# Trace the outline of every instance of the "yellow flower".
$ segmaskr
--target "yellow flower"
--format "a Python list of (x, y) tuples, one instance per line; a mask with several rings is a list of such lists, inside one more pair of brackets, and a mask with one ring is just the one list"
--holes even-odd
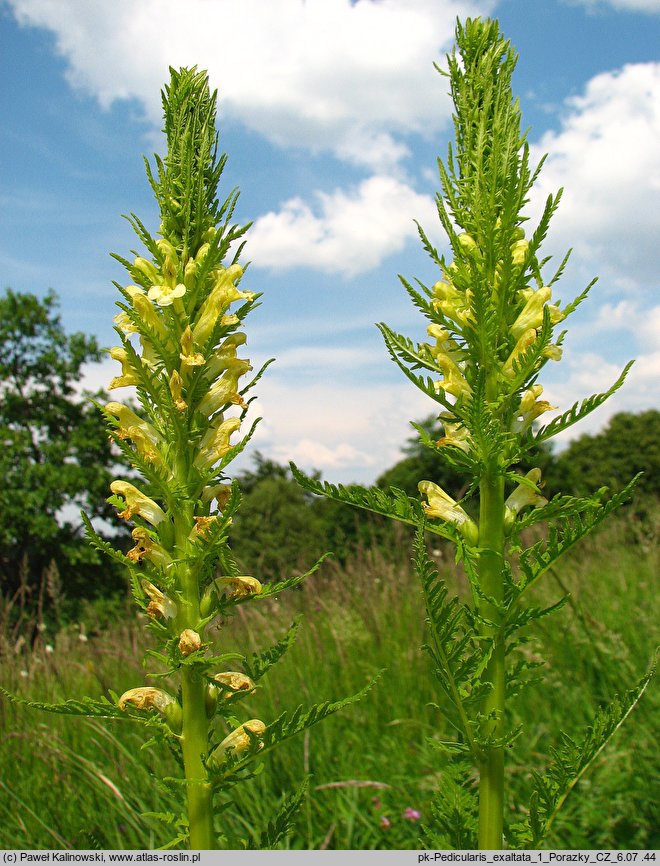
[(448, 446), (453, 446), (458, 448), (466, 453), (469, 453), (471, 440), (467, 428), (460, 422), (453, 422), (442, 420), (445, 436), (438, 440), (437, 445), (441, 447)]
[(519, 363), (521, 358), (524, 354), (534, 343), (537, 337), (537, 333), (534, 328), (530, 328), (520, 336), (516, 345), (502, 368), (502, 373), (506, 378), (513, 379), (516, 373), (514, 365)]
[(129, 520), (133, 515), (137, 514), (149, 522), (153, 525), (157, 525), (165, 519), (166, 515), (157, 503), (146, 496), (133, 485), (128, 482), (121, 480), (116, 480), (111, 483), (110, 487), (111, 491), (117, 495), (121, 496), (125, 499), (126, 509), (118, 515), (123, 519)]
[[(260, 720), (256, 719), (252, 719), (239, 726), (227, 736), (209, 756), (209, 764), (213, 767), (217, 767), (230, 751), (237, 755), (243, 753), (249, 749), (251, 745), (263, 735), (266, 729), (266, 725)], [(263, 744), (259, 742), (259, 749), (263, 748)], [(253, 735), (251, 737), (248, 731)]]
[(237, 359), (230, 359), (227, 363), (227, 368), (223, 376), (214, 383), (199, 404), (198, 411), (209, 417), (217, 411), (230, 403), (244, 406), (245, 404), (238, 392), (238, 379), (248, 371), (252, 369), (249, 360)]
[(122, 371), (121, 375), (112, 379), (108, 387), (109, 390), (126, 386), (133, 386), (139, 384), (139, 380), (134, 373), (127, 350), (122, 347), (112, 347), (109, 353), (113, 359), (120, 362), (122, 367)]
[(191, 328), (188, 324), (181, 335), (181, 349), (180, 358), (183, 363), (184, 367), (188, 367), (201, 366), (205, 364), (205, 357), (200, 353), (194, 351), (193, 344), (193, 336)]
[(543, 387), (539, 384), (535, 384), (522, 395), (519, 408), (515, 416), (512, 426), (512, 432), (520, 432), (528, 429), (536, 418), (545, 412), (556, 408), (546, 401), (542, 401), (538, 400), (543, 391)]
[(135, 542), (135, 547), (129, 550), (126, 555), (131, 560), (139, 563), (144, 557), (163, 570), (171, 564), (172, 558), (163, 547), (153, 540), (148, 530), (143, 527), (135, 527), (132, 531), (132, 537)]
[(511, 327), (511, 334), (517, 339), (527, 330), (531, 328), (538, 329), (543, 323), (544, 308), (547, 307), (550, 316), (550, 320), (553, 325), (563, 320), (564, 314), (557, 306), (548, 304), (552, 294), (552, 288), (545, 286), (535, 291), (528, 289), (521, 292), (525, 305)]
[(186, 287), (182, 282), (173, 287), (166, 284), (158, 284), (151, 287), (148, 292), (148, 298), (152, 301), (156, 302), (159, 306), (163, 307), (171, 305), (175, 299), (183, 297), (186, 292)]
[(221, 687), (222, 696), (227, 702), (240, 693), (253, 694), (256, 689), (255, 684), (252, 679), (243, 673), (239, 672), (221, 672), (213, 676), (214, 681), (218, 683)]
[(183, 380), (177, 370), (173, 370), (169, 381), (170, 391), (176, 407), (180, 411), (185, 411), (187, 404), (182, 395)]
[(235, 417), (224, 420), (222, 418), (209, 429), (200, 442), (199, 453), (194, 461), (194, 465), (202, 471), (211, 467), (229, 451), (231, 447), (229, 440), (232, 434), (240, 428), (240, 419)]
[(259, 594), (262, 590), (262, 585), (258, 580), (250, 576), (236, 576), (234, 577), (221, 577), (216, 579), (215, 584), (225, 591), (227, 598), (232, 599), (237, 599)]
[(157, 447), (161, 441), (160, 437), (154, 427), (146, 421), (142, 419), (128, 407), (118, 402), (111, 402), (105, 405), (105, 411), (119, 420), (118, 436), (123, 439), (131, 439), (135, 444), (139, 452), (154, 462), (162, 463)]
[(242, 276), (243, 270), (239, 265), (235, 264), (226, 269), (222, 266), (217, 269), (214, 286), (201, 307), (193, 328), (194, 343), (202, 347), (211, 335), (220, 316), (224, 314), (232, 302), (239, 300), (252, 301), (255, 293), (239, 291), (235, 284)]
[(444, 520), (456, 526), (470, 543), (476, 544), (478, 537), (478, 528), (463, 509), (440, 487), (431, 481), (421, 481), (418, 485), (419, 492), (427, 497), (428, 503), (422, 503), (422, 508), (428, 517)]
[(538, 468), (534, 468), (527, 473), (524, 481), (519, 484), (507, 499), (505, 503), (505, 527), (510, 528), (519, 512), (524, 508), (528, 506), (539, 507), (547, 504), (548, 500), (540, 494), (538, 487), (541, 477), (541, 470)]
[[(145, 593), (150, 600), (147, 609), (147, 613), (151, 616), (157, 619), (162, 618), (171, 619), (177, 616), (177, 609), (176, 605), (169, 597), (147, 580), (143, 578), (142, 585)], [(132, 533), (135, 539), (135, 531)]]
[(129, 296), (133, 306), (143, 323), (158, 334), (161, 339), (165, 339), (169, 334), (163, 322), (151, 303), (148, 299), (147, 295), (143, 289), (137, 286), (128, 285), (125, 290)]

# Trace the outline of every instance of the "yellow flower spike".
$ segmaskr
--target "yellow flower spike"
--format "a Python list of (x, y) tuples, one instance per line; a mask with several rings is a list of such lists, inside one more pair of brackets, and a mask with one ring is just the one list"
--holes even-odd
[(186, 657), (192, 653), (201, 649), (203, 645), (200, 635), (194, 629), (185, 629), (181, 634), (179, 639), (178, 648), (182, 656)]
[(505, 528), (509, 529), (512, 527), (516, 517), (522, 509), (529, 506), (538, 507), (547, 504), (548, 500), (540, 494), (538, 487), (541, 477), (541, 470), (538, 468), (534, 468), (527, 473), (525, 477), (526, 481), (519, 484), (507, 499), (505, 503)]
[(187, 404), (182, 395), (183, 380), (177, 370), (173, 370), (169, 381), (170, 391), (176, 407), (179, 411), (183, 412), (187, 408)]
[(535, 384), (522, 395), (519, 408), (512, 425), (512, 432), (520, 432), (529, 428), (535, 419), (545, 412), (558, 408), (545, 401), (538, 400), (543, 391), (543, 387), (539, 384)]
[(180, 358), (183, 364), (184, 368), (199, 366), (203, 366), (206, 362), (204, 356), (200, 353), (194, 351), (193, 342), (193, 336), (191, 328), (188, 324), (181, 335), (181, 349)]
[(224, 590), (226, 597), (230, 599), (237, 599), (259, 594), (262, 590), (262, 585), (256, 578), (249, 576), (237, 576), (233, 577), (222, 577), (218, 578), (214, 581), (215, 585)]
[(239, 430), (241, 422), (239, 418), (234, 417), (224, 420), (220, 419), (220, 423), (213, 425), (200, 441), (199, 453), (194, 462), (195, 466), (202, 471), (206, 470), (227, 454), (231, 447), (229, 440), (232, 434)]
[(476, 544), (478, 539), (478, 528), (463, 509), (440, 487), (431, 481), (421, 481), (418, 485), (419, 492), (427, 497), (428, 503), (422, 503), (422, 507), (427, 517), (440, 519), (455, 525), (470, 544)]
[(112, 390), (119, 387), (132, 386), (139, 384), (139, 380), (135, 374), (131, 365), (127, 350), (122, 347), (112, 347), (109, 352), (110, 356), (115, 360), (121, 363), (122, 370), (121, 375), (113, 378), (108, 386), (108, 390)]
[(253, 680), (245, 674), (241, 672), (232, 672), (231, 671), (218, 673), (213, 676), (213, 680), (221, 686), (221, 693), (224, 700), (229, 701), (233, 699), (237, 694), (244, 693), (251, 696), (256, 690), (256, 686)]
[[(229, 734), (214, 750), (209, 757), (208, 764), (213, 768), (220, 766), (224, 758), (228, 757), (228, 753), (239, 755), (248, 750), (254, 741), (255, 737), (260, 738), (264, 733), (266, 729), (266, 725), (260, 720), (256, 719), (252, 719), (241, 725)], [(263, 747), (263, 743), (259, 743), (259, 750)], [(250, 736), (246, 731), (250, 731), (253, 736)]]
[(534, 328), (530, 328), (520, 336), (516, 345), (509, 357), (502, 367), (502, 374), (509, 379), (513, 379), (515, 375), (514, 364), (518, 362), (527, 349), (533, 345), (537, 337), (537, 333)]
[(247, 372), (252, 369), (249, 360), (237, 359), (231, 359), (227, 364), (227, 368), (223, 376), (214, 383), (199, 404), (198, 411), (209, 417), (224, 406), (231, 403), (241, 406), (246, 404), (238, 392), (238, 379)]
[(166, 708), (176, 702), (174, 697), (159, 689), (152, 687), (140, 687), (128, 690), (121, 696), (118, 702), (119, 709), (124, 711), (129, 704), (140, 710), (145, 710), (154, 709), (163, 715)]
[[(146, 610), (149, 615), (156, 619), (173, 619), (177, 614), (177, 606), (170, 598), (151, 583), (145, 579), (142, 579), (142, 586), (145, 593), (150, 600)], [(135, 530), (132, 535), (135, 539)], [(138, 542), (142, 547), (142, 541)]]
[[(135, 547), (128, 551), (126, 555), (130, 559), (138, 563), (145, 558), (164, 570), (171, 565), (172, 559), (168, 552), (152, 538), (147, 529), (143, 527), (135, 527), (132, 531), (132, 538), (136, 542)], [(143, 583), (146, 592), (149, 594), (145, 584)], [(168, 614), (168, 616), (174, 616), (174, 614)], [(157, 593), (159, 591), (152, 587)]]
[(160, 307), (171, 306), (175, 299), (183, 297), (186, 292), (186, 287), (182, 282), (172, 287), (166, 284), (158, 284), (151, 287), (148, 293), (148, 298), (157, 303)]
[(116, 480), (111, 483), (110, 488), (113, 493), (122, 497), (125, 499), (126, 507), (118, 516), (123, 519), (128, 520), (136, 514), (155, 526), (165, 520), (166, 516), (162, 509), (152, 500), (146, 496), (133, 485), (128, 482), (121, 480)]

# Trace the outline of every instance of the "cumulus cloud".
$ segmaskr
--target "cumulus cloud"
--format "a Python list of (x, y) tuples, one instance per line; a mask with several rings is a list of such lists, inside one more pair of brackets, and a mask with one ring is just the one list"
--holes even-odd
[(106, 107), (118, 99), (137, 98), (144, 106), (148, 117), (160, 127), (159, 91), (169, 66), (193, 65), (208, 69), (212, 83), (220, 89), (223, 111), (280, 145), (333, 150), (340, 157), (378, 170), (401, 159), (407, 148), (396, 136), (438, 129), (449, 117), (450, 105), (442, 87), (429, 87), (434, 75), (431, 62), (439, 60), (452, 43), (455, 18), (490, 13), (496, 0), (282, 0), (272, 4), (256, 0), (225, 0), (211, 4), (205, 0), (114, 0), (113, 4), (66, 0), (9, 0), (18, 22), (50, 29), (55, 35), (58, 52), (67, 59), (69, 81), (94, 95)]
[(337, 190), (332, 193), (317, 192), (315, 198), (316, 209), (299, 197), (287, 200), (277, 212), (269, 212), (257, 219), (250, 232), (248, 254), (261, 266), (282, 270), (295, 267), (309, 267), (350, 277), (374, 268), (387, 255), (401, 251), (408, 240), (418, 234), (414, 219), (427, 226), (437, 222), (437, 210), (431, 197), (417, 193), (404, 182), (385, 176), (372, 176), (351, 191)]
[(602, 73), (591, 79), (582, 94), (568, 100), (560, 130), (547, 132), (533, 149), (535, 158), (549, 153), (535, 192), (536, 211), (549, 193), (563, 186), (565, 193), (553, 224), (552, 239), (560, 248), (573, 247), (584, 263), (595, 262), (600, 273), (616, 280), (620, 289), (629, 290), (641, 284), (658, 285), (657, 239), (660, 232), (660, 162), (657, 157), (660, 138), (660, 63), (628, 64), (619, 70)]

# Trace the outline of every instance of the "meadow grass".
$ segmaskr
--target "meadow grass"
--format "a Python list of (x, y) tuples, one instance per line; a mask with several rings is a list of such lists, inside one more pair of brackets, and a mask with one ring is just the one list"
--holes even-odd
[[(431, 744), (448, 733), (436, 708), (427, 658), (423, 652), (424, 630), (421, 593), (408, 559), (407, 542), (402, 538), (395, 555), (367, 549), (340, 568), (329, 562), (298, 591), (245, 610), (220, 626), (219, 643), (255, 651), (279, 639), (296, 615), (304, 614), (296, 643), (244, 708), (249, 715), (271, 721), (283, 710), (356, 692), (381, 671), (379, 681), (363, 700), (267, 756), (268, 771), (232, 791), (235, 803), (222, 817), (230, 837), (248, 832), (255, 840), (266, 815), (309, 774), (309, 791), (286, 848), (416, 848), (420, 827), (429, 816), (433, 792), (442, 784), (443, 758)], [(173, 811), (176, 797), (157, 779), (176, 774), (175, 757), (158, 747), (142, 749), (142, 733), (131, 725), (45, 715), (0, 700), (0, 846), (7, 848), (143, 848), (165, 844), (173, 830), (141, 813)], [(527, 799), (531, 771), (545, 766), (558, 729), (577, 735), (599, 706), (643, 672), (653, 651), (659, 603), (653, 589), (657, 566), (657, 547), (629, 516), (618, 519), (563, 561), (537, 592), (543, 600), (554, 600), (570, 589), (571, 599), (563, 615), (538, 622), (526, 651), (534, 659), (537, 640), (543, 647), (547, 677), (544, 691), (530, 687), (517, 707), (527, 731), (507, 769), (511, 779), (511, 808)], [(653, 723), (657, 708), (657, 688), (652, 687), (570, 801), (546, 843), (548, 847), (652, 848), (658, 844), (654, 806), (660, 799), (657, 749)], [(4, 641), (0, 685), (25, 697), (45, 701), (104, 694), (109, 686), (119, 692), (143, 681), (144, 627), (128, 606), (121, 620), (97, 631), (93, 618), (52, 635), (40, 634), (32, 647)], [(464, 580), (444, 549), (435, 556), (456, 593), (465, 592)]]

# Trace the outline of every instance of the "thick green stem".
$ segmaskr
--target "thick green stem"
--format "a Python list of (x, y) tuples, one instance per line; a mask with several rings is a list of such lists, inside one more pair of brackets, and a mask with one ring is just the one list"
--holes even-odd
[[(206, 682), (194, 667), (182, 666), (182, 705), (183, 719), (181, 741), (187, 792), (190, 849), (215, 850), (216, 840), (213, 825), (213, 813), (212, 790), (204, 760), (207, 756), (209, 723), (206, 712)], [(183, 599), (176, 625), (180, 631), (197, 628), (200, 617), (199, 602), (199, 582), (197, 574), (187, 564), (180, 564), (179, 569), (179, 583)], [(189, 533), (193, 524), (191, 506), (181, 508), (175, 519), (175, 531), (177, 547), (183, 559)]]
[(216, 848), (213, 819), (212, 792), (203, 760), (207, 750), (208, 724), (205, 708), (205, 684), (193, 669), (184, 669), (182, 684), (183, 723), (182, 738), (182, 748), (187, 788), (190, 849), (211, 850)]
[[(497, 602), (501, 602), (503, 597), (504, 495), (504, 478), (494, 472), (482, 478), (480, 489), (480, 546), (479, 575), (483, 593)], [(486, 850), (502, 849), (503, 839), (504, 788), (504, 749), (497, 746), (485, 750), (480, 763), (479, 797), (480, 801), (479, 822), (479, 848)], [(495, 717), (489, 726), (488, 733), (495, 738), (502, 737), (504, 721), (505, 687), (505, 647), (497, 625), (502, 617), (496, 606), (484, 601), (481, 611), (484, 617), (494, 624), (486, 629), (487, 635), (494, 640), (493, 652), (485, 673), (485, 679), (492, 687), (482, 707), (484, 714), (494, 713)]]

